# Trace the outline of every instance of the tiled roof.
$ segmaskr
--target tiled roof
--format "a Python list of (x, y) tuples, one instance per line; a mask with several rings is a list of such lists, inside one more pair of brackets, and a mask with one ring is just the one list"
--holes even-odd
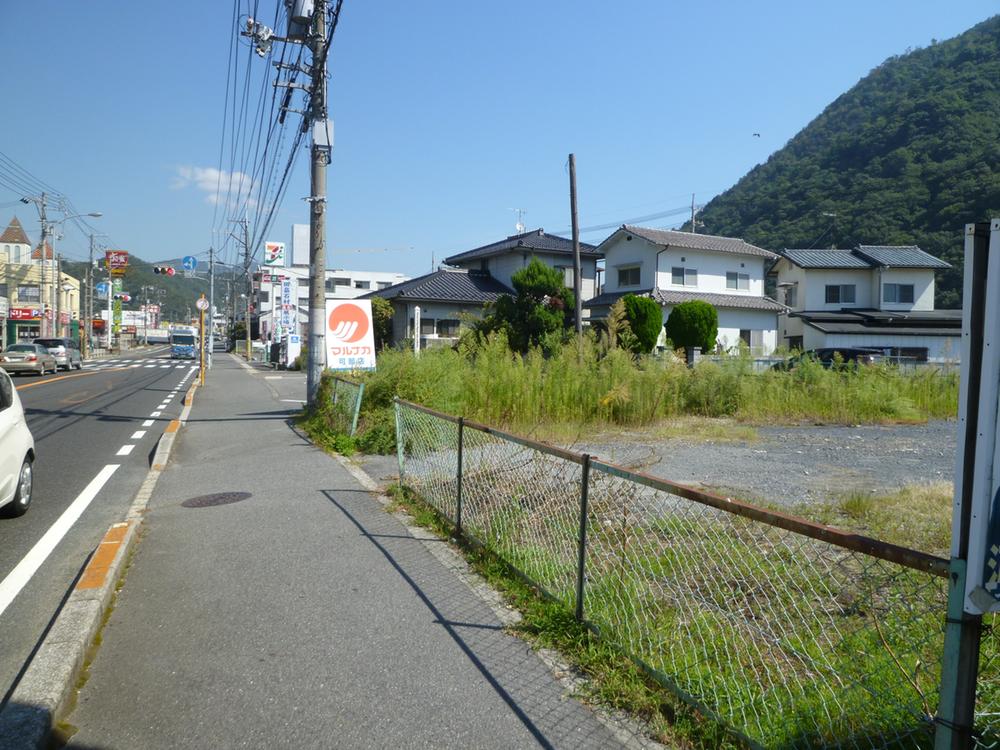
[(8, 226), (0, 236), (0, 243), (21, 244), (31, 245), (30, 241), (16, 215)]
[(769, 297), (764, 296), (687, 292), (668, 290), (654, 290), (651, 298), (663, 305), (675, 305), (683, 302), (697, 299), (708, 303), (715, 307), (726, 308), (758, 310), (779, 312), (787, 310), (787, 308)]
[(951, 268), (950, 264), (927, 253), (916, 246), (879, 246), (859, 245), (855, 252), (863, 258), (867, 259), (875, 266), (889, 267), (942, 269)]
[(618, 231), (625, 231), (645, 239), (655, 244), (663, 246), (667, 245), (700, 250), (755, 256), (771, 259), (778, 258), (776, 254), (762, 248), (749, 244), (742, 239), (668, 230), (653, 229), (631, 225), (623, 225)]
[(476, 270), (443, 269), (379, 290), (363, 295), (362, 298), (380, 297), (391, 300), (450, 302), (473, 304), (483, 304), (495, 301), (501, 295), (506, 294), (515, 295), (514, 291), (491, 276), (488, 272)]
[[(521, 251), (536, 250), (540, 252), (566, 254), (571, 256), (573, 252), (573, 245), (572, 240), (559, 236), (545, 234), (541, 228), (530, 232), (511, 236), (506, 239), (453, 255), (445, 259), (445, 263), (453, 264), (500, 254), (514, 250)], [(581, 242), (580, 247), (581, 256), (600, 256), (595, 246)]]
[(870, 263), (854, 254), (851, 250), (837, 249), (783, 249), (780, 254), (801, 268), (815, 268), (819, 269), (840, 268), (849, 268), (870, 269)]
[[(34, 248), (31, 254), (32, 260), (37, 260), (41, 259), (42, 255), (41, 245), (40, 244)], [(50, 261), (53, 257), (53, 250), (51, 245), (46, 241), (45, 248), (45, 259)]]
[(630, 293), (651, 298), (661, 305), (673, 305), (692, 300), (701, 300), (719, 308), (758, 310), (779, 312), (788, 309), (769, 297), (691, 292), (655, 289), (648, 289), (628, 292), (606, 292), (583, 303), (584, 307), (591, 308), (609, 306), (625, 295)]
[(947, 263), (927, 253), (916, 246), (875, 246), (861, 245), (852, 250), (840, 249), (784, 249), (779, 254), (801, 268), (809, 269), (850, 268), (868, 269), (881, 267), (943, 269), (952, 267)]
[(943, 310), (898, 312), (866, 310), (860, 309), (831, 312), (789, 312), (790, 317), (801, 318), (804, 323), (818, 330), (828, 333), (871, 335), (918, 335), (957, 336), (961, 334), (962, 310)]
[(591, 308), (596, 307), (610, 306), (622, 297), (628, 294), (634, 294), (641, 297), (649, 297), (654, 290), (650, 289), (636, 290), (613, 292), (605, 292), (593, 298), (583, 301), (583, 307)]

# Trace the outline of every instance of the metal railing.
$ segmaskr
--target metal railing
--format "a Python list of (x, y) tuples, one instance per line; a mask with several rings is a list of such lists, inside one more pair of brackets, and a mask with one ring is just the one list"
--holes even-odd
[[(456, 525), (456, 531), (491, 550), (640, 665), (651, 677), (755, 747), (931, 748), (935, 729), (947, 594), (947, 560), (670, 482), (396, 399), (399, 479)], [(995, 651), (985, 639), (981, 664), (980, 724), (990, 728), (997, 707)]]
[(331, 409), (333, 420), (331, 427), (339, 432), (354, 436), (357, 428), (365, 385), (347, 380), (334, 375), (328, 374), (324, 376), (331, 381), (330, 391)]

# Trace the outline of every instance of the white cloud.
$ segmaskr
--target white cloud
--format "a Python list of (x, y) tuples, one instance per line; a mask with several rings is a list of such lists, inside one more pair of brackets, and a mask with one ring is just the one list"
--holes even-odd
[[(170, 185), (171, 189), (179, 190), (192, 187), (204, 193), (206, 202), (210, 204), (221, 203), (228, 203), (231, 195), (233, 202), (241, 202), (249, 195), (255, 194), (257, 186), (248, 174), (238, 171), (230, 172), (212, 167), (202, 167), (183, 165), (176, 167), (176, 173)], [(252, 196), (248, 202), (250, 206), (256, 205), (256, 201)]]

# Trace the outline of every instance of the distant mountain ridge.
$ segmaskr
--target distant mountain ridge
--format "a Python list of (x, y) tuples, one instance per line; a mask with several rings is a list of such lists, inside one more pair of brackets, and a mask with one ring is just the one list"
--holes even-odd
[(887, 60), (840, 97), (763, 164), (752, 169), (737, 184), (708, 203), (699, 216), (706, 233), (740, 237), (763, 248), (853, 247), (859, 244), (914, 244), (954, 266), (938, 276), (937, 305), (943, 309), (961, 305), (963, 225), (1000, 216), (1000, 16), (995, 16), (955, 38)]

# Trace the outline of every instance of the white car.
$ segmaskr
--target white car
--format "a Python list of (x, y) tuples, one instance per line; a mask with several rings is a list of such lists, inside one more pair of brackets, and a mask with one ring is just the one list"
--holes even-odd
[(35, 457), (33, 437), (28, 427), (20, 400), (9, 375), (0, 370), (0, 515), (11, 517), (23, 515), (29, 508), (32, 497), (33, 475), (32, 465)]

